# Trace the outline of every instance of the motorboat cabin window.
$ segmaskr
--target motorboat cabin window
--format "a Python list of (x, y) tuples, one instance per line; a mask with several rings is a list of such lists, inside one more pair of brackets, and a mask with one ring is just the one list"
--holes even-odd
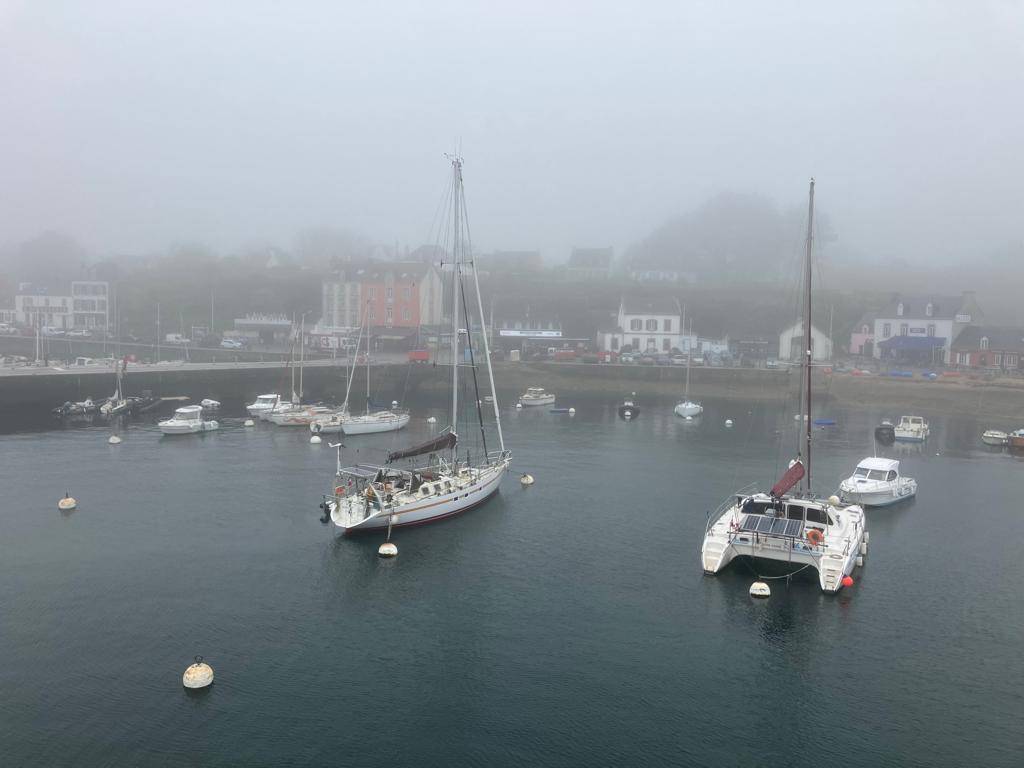
[(895, 470), (889, 470), (889, 471), (886, 478), (888, 481), (892, 481), (896, 480), (897, 476), (897, 474)]
[(856, 477), (869, 478), (869, 471), (867, 468), (858, 466), (855, 470), (854, 475)]
[(810, 506), (806, 508), (806, 521), (822, 524), (828, 524), (829, 522), (827, 513), (824, 510), (817, 507)]

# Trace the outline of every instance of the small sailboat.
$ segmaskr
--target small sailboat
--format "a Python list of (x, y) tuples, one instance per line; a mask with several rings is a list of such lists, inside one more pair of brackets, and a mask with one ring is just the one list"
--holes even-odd
[(685, 386), (683, 401), (677, 404), (674, 409), (674, 413), (678, 416), (683, 417), (695, 417), (703, 414), (703, 408), (701, 404), (690, 400), (689, 396), (690, 374), (690, 361), (693, 351), (690, 341), (692, 338), (692, 317), (690, 323), (690, 332), (687, 337), (688, 343)]
[(219, 429), (219, 423), (214, 420), (203, 420), (202, 415), (202, 405), (190, 405), (176, 409), (172, 418), (158, 423), (159, 428), (163, 434), (168, 435), (194, 434), (213, 431)]
[(812, 422), (809, 417), (811, 410), (811, 285), (814, 183), (813, 178), (810, 184), (804, 279), (804, 347), (806, 351), (803, 417), (805, 435), (802, 446), (784, 474), (767, 493), (744, 489), (733, 494), (708, 518), (701, 554), (701, 563), (705, 574), (717, 574), (737, 558), (742, 557), (793, 576), (806, 569), (816, 572), (820, 589), (833, 594), (852, 582), (849, 578), (861, 554), (866, 553), (868, 536), (864, 509), (857, 505), (843, 505), (837, 497), (823, 499), (813, 494), (811, 483)]
[[(479, 338), (492, 396), (496, 393), (475, 263), (467, 257), (473, 252), (469, 244), (463, 242), (460, 231), (468, 232), (463, 195), (461, 158), (452, 158), (451, 214), (453, 218), (450, 272), (452, 281), (451, 424), (438, 435), (418, 445), (390, 452), (384, 466), (362, 464), (344, 468), (339, 442), (333, 492), (325, 496), (321, 505), (326, 518), (347, 533), (395, 528), (434, 521), (452, 516), (481, 505), (497, 493), (511, 461), (511, 452), (505, 447), (497, 398), (492, 404), (498, 448), (488, 438), (480, 398), (469, 316), (470, 308), (463, 303), (464, 324), (460, 323), (460, 298), (464, 298), (463, 273), (471, 267), (480, 329)], [(460, 416), (460, 366), (456, 361), (468, 357), (475, 397), (463, 409), (473, 413)], [(469, 445), (460, 457), (458, 425), (463, 421), (472, 435), (479, 435), (478, 452), (475, 458)], [(396, 462), (427, 456), (426, 462), (404, 469), (396, 466)]]
[(924, 442), (928, 437), (930, 433), (928, 422), (923, 417), (917, 416), (902, 416), (899, 422), (894, 429), (896, 440), (906, 442)]
[(1003, 447), (1009, 445), (1009, 434), (1003, 431), (997, 430), (986, 430), (981, 437), (982, 442), (987, 445), (992, 446)]
[(540, 387), (529, 387), (525, 393), (519, 397), (518, 401), (519, 405), (525, 407), (551, 405), (556, 401), (556, 396), (554, 393), (546, 392), (544, 388)]
[(891, 459), (870, 457), (860, 462), (851, 476), (840, 483), (840, 497), (844, 502), (875, 507), (887, 506), (914, 497), (917, 490), (916, 479), (900, 475), (900, 461)]

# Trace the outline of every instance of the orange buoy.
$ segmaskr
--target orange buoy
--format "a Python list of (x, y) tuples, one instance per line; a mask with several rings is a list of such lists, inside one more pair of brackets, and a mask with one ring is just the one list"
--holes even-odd
[(806, 537), (813, 546), (818, 546), (822, 544), (824, 540), (824, 536), (822, 532), (815, 528), (811, 528), (806, 532)]
[(850, 587), (854, 585), (854, 580), (851, 576), (847, 575), (842, 578), (841, 583), (843, 587)]

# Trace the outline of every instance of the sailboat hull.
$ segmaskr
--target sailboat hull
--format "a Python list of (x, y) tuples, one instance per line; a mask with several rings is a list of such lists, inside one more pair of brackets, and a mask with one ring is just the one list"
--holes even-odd
[(359, 520), (354, 521), (350, 504), (328, 501), (331, 521), (348, 534), (385, 529), (391, 524), (392, 528), (406, 527), (434, 522), (460, 514), (483, 504), (499, 491), (501, 481), (508, 469), (507, 461), (483, 469), (478, 479), (473, 483), (445, 494), (431, 496), (415, 501), (391, 511), (381, 511)]
[(347, 435), (369, 434), (396, 431), (405, 427), (410, 421), (410, 414), (391, 414), (390, 418), (379, 414), (372, 414), (367, 417), (348, 417), (341, 420), (341, 430)]

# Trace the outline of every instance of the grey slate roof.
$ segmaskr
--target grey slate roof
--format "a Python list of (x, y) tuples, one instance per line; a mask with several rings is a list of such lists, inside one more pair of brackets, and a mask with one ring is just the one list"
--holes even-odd
[(877, 313), (877, 317), (886, 319), (901, 317), (897, 313), (898, 305), (902, 302), (904, 306), (903, 317), (916, 319), (929, 317), (926, 314), (927, 303), (931, 303), (933, 307), (932, 318), (941, 319), (953, 319), (963, 304), (963, 298), (958, 296), (916, 295), (898, 295)]
[(994, 351), (1006, 351), (1024, 353), (1024, 329), (1009, 327), (977, 326), (968, 326), (963, 329), (952, 344), (952, 348), (976, 350), (980, 349), (981, 338), (985, 337), (989, 339), (988, 349)]

